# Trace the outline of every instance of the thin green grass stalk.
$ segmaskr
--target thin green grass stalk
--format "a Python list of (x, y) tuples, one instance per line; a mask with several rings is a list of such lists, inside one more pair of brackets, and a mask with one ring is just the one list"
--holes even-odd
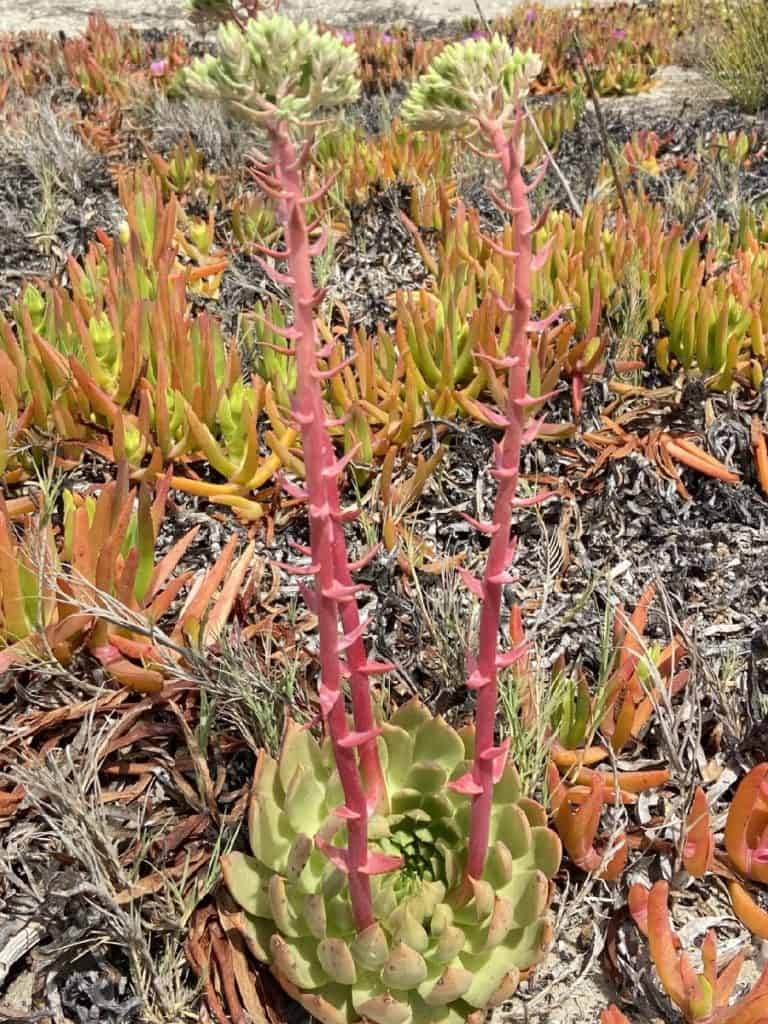
[[(726, 0), (720, 10), (721, 19), (715, 26), (703, 47), (702, 64), (707, 74), (727, 91), (730, 96), (747, 112), (754, 113), (764, 108), (768, 102), (768, 7), (763, 0)], [(706, 9), (701, 8), (701, 17), (712, 16)]]
[(552, 726), (561, 716), (569, 685), (569, 679), (566, 673), (555, 673), (548, 681), (540, 666), (540, 660), (532, 653), (533, 674), (532, 685), (533, 697), (537, 710), (534, 727), (529, 727), (524, 723), (521, 688), (514, 668), (501, 672), (499, 679), (499, 692), (502, 736), (510, 738), (510, 755), (517, 767), (521, 780), (523, 792), (530, 796), (538, 791), (545, 790), (546, 768), (550, 758), (550, 739)]

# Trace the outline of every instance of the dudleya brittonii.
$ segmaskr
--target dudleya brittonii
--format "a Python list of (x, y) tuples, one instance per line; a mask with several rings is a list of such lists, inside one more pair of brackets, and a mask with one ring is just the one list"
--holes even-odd
[(332, 851), (345, 844), (345, 822), (333, 813), (344, 801), (329, 743), (318, 744), (307, 731), (289, 722), (278, 761), (260, 754), (249, 817), (251, 856), (233, 852), (221, 862), (228, 888), (242, 909), (239, 924), (253, 954), (269, 964), (282, 986), (324, 1024), (344, 1024), (361, 1019), (380, 1024), (458, 1024), (511, 996), (521, 976), (538, 962), (548, 946), (550, 882), (560, 863), (560, 841), (547, 826), (544, 808), (521, 796), (518, 774), (509, 761), (494, 789), (489, 852), (482, 878), (472, 881), (472, 898), (458, 906), (453, 898), (463, 881), (471, 798), (447, 785), (467, 772), (472, 760), (473, 729), (457, 732), (415, 700), (399, 709), (383, 728), (378, 742), (389, 801), (369, 822), (371, 852), (402, 856), (401, 869), (372, 877), (375, 924), (356, 934), (345, 876)]
[[(287, 275), (262, 260), (268, 275), (291, 290), (294, 319), (287, 337), (296, 352), (297, 379), (293, 413), (302, 433), (311, 542), (301, 572), (314, 580), (306, 592), (318, 618), (320, 677), (318, 695), (326, 736), (320, 744), (309, 731), (289, 721), (278, 760), (260, 753), (249, 814), (250, 855), (232, 852), (221, 860), (226, 885), (241, 911), (235, 920), (255, 956), (267, 964), (282, 986), (324, 1024), (459, 1024), (510, 997), (520, 978), (538, 962), (549, 943), (550, 880), (559, 867), (561, 848), (541, 806), (521, 796), (518, 776), (508, 756), (508, 741), (495, 745), (495, 688), (475, 671), (471, 685), (484, 688), (482, 721), (459, 732), (414, 700), (379, 724), (373, 713), (369, 679), (390, 667), (369, 658), (362, 641), (365, 625), (355, 604), (354, 563), (348, 562), (338, 479), (342, 469), (328, 432), (317, 362), (320, 344), (314, 315), (321, 293), (314, 285), (310, 257), (318, 252), (304, 217), (303, 162), (293, 130), (310, 126), (320, 109), (354, 99), (358, 91), (355, 52), (336, 38), (278, 16), (257, 18), (244, 29), (228, 26), (219, 31), (219, 57), (196, 62), (187, 73), (188, 88), (225, 100), (235, 114), (266, 127), (271, 156), (256, 167), (255, 177), (278, 204), (284, 226), (284, 250), (261, 248), (266, 257), (287, 263)], [(476, 98), (480, 118), (506, 107), (533, 66), (531, 57), (517, 58), (493, 40), (490, 60), (476, 53), (478, 68), (471, 74), (457, 62), (439, 65), (455, 84), (436, 87), (433, 116), (439, 120), (444, 102), (457, 114)], [(498, 609), (487, 648), (497, 668), (513, 663), (520, 652), (497, 653)], [(492, 586), (501, 589), (504, 572), (492, 573)], [(419, 117), (429, 119), (424, 95)]]
[(471, 127), (480, 118), (499, 118), (504, 121), (527, 94), (531, 82), (541, 71), (541, 59), (531, 51), (512, 50), (506, 39), (495, 33), (490, 39), (469, 39), (448, 45), (432, 62), (429, 68), (414, 84), (400, 110), (401, 120), (410, 127), (423, 130), (459, 130)]
[(232, 22), (221, 25), (217, 33), (218, 57), (209, 54), (192, 62), (183, 77), (185, 86), (195, 94), (223, 100), (239, 117), (259, 123), (273, 122), (276, 114), (291, 125), (309, 121), (319, 110), (352, 102), (359, 94), (358, 61), (356, 50), (331, 33), (319, 31), (305, 21), (297, 23), (279, 13), (250, 19), (244, 29)]

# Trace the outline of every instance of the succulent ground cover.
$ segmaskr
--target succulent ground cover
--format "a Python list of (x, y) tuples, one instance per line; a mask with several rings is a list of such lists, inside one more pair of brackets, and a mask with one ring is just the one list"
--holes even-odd
[(667, 66), (696, 59), (702, 13), (688, 4), (566, 12), (531, 7), (429, 33), (404, 25), (323, 30), (214, 0), (197, 4), (196, 23), (222, 23), (217, 37), (131, 32), (93, 16), (83, 37), (0, 36), (0, 1019), (182, 1021), (457, 1022), (495, 1016), (543, 1022), (677, 1020), (750, 1024), (768, 1019), (762, 940), (768, 940), (768, 197), (768, 127), (689, 71), (704, 98), (659, 106)]

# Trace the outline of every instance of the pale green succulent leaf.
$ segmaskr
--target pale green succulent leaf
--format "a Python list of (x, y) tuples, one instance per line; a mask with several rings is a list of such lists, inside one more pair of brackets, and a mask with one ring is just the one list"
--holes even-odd
[(309, 767), (297, 765), (290, 782), (286, 788), (285, 812), (293, 829), (315, 835), (328, 814), (325, 802), (325, 789)]
[(458, 730), (458, 734), (464, 746), (464, 757), (466, 761), (471, 763), (474, 756), (475, 736), (475, 729), (473, 724), (469, 724)]
[(476, 1008), (481, 1009), (488, 1006), (490, 999), (506, 979), (510, 971), (514, 971), (516, 966), (510, 955), (510, 951), (507, 943), (494, 948), (491, 952), (478, 955), (463, 954), (460, 958), (463, 967), (472, 974), (472, 983), (463, 996), (464, 1001)]
[(463, 928), (453, 925), (448, 925), (441, 933), (438, 940), (433, 949), (433, 957), (438, 963), (445, 964), (451, 963), (462, 951), (467, 943), (467, 934)]
[(265, 866), (276, 872), (284, 873), (294, 834), (286, 814), (282, 811), (271, 797), (256, 795), (252, 801), (249, 812), (249, 840), (252, 852)]
[(271, 959), (277, 969), (294, 985), (301, 989), (315, 989), (327, 983), (329, 979), (317, 959), (317, 942), (313, 939), (305, 939), (287, 940), (276, 933), (271, 936), (270, 945)]
[(503, 842), (515, 860), (529, 855), (532, 843), (531, 827), (526, 816), (518, 805), (506, 805), (499, 808), (494, 808), (491, 817), (490, 843), (498, 841)]
[(354, 958), (364, 971), (375, 971), (380, 969), (389, 957), (389, 948), (386, 935), (383, 929), (378, 923), (374, 923), (355, 936), (350, 945), (351, 951)]
[(432, 794), (444, 791), (448, 778), (448, 772), (437, 762), (419, 762), (412, 766), (407, 777), (406, 784), (408, 788), (415, 790), (421, 794)]
[(547, 878), (553, 878), (559, 868), (562, 857), (562, 844), (556, 833), (544, 826), (537, 826), (532, 829), (533, 860)]
[(389, 719), (389, 724), (403, 730), (409, 734), (414, 735), (418, 729), (429, 721), (431, 716), (427, 707), (417, 699), (413, 698), (399, 707)]
[(429, 978), (418, 986), (418, 993), (427, 1004), (435, 1007), (448, 1005), (462, 998), (469, 989), (472, 983), (472, 974), (461, 965), (459, 960), (454, 964), (447, 966), (438, 973), (437, 977)]
[(304, 903), (304, 918), (307, 926), (312, 935), (318, 939), (325, 938), (327, 933), (327, 923), (325, 898), (321, 892), (315, 892), (306, 896)]
[(414, 740), (405, 728), (390, 722), (382, 724), (381, 744), (387, 751), (387, 763), (386, 772), (392, 789), (398, 789), (403, 785), (408, 772), (413, 762)]
[(426, 951), (429, 945), (429, 937), (426, 930), (412, 912), (407, 903), (397, 908), (390, 916), (387, 922), (387, 927), (391, 934), (394, 942), (407, 945), (415, 951), (420, 953)]
[(324, 760), (319, 744), (308, 730), (289, 719), (286, 725), (279, 760), (279, 777), (283, 790), (287, 793), (288, 787), (295, 773), (297, 767), (310, 772), (319, 780), (325, 779)]
[(514, 878), (516, 870), (515, 861), (506, 845), (497, 840), (493, 844), (488, 852), (484, 869), (483, 878), (493, 886), (494, 890), (499, 891)]
[(240, 852), (233, 852), (222, 857), (220, 862), (223, 876), (229, 891), (240, 907), (252, 915), (263, 917), (270, 917), (269, 888), (270, 874), (256, 858)]
[(299, 832), (295, 837), (291, 845), (287, 856), (285, 873), (287, 881), (293, 883), (298, 881), (307, 864), (314, 849), (313, 841), (307, 835)]
[(254, 780), (254, 792), (268, 796), (280, 805), (284, 797), (284, 791), (279, 779), (277, 761), (264, 751), (260, 750)]
[(384, 985), (395, 990), (407, 990), (415, 988), (427, 978), (427, 967), (426, 962), (420, 953), (401, 941), (392, 947), (388, 960), (381, 969), (381, 979)]
[(413, 1013), (407, 1001), (400, 1001), (388, 992), (381, 992), (380, 990), (368, 998), (361, 1001), (353, 999), (355, 1010), (365, 1019), (371, 1021), (375, 1024), (411, 1024)]
[(274, 924), (271, 920), (251, 915), (246, 912), (241, 923), (241, 931), (248, 947), (254, 956), (263, 962), (269, 962), (271, 958), (270, 949), (271, 938), (274, 933)]
[(486, 935), (485, 948), (490, 949), (501, 944), (506, 938), (516, 923), (517, 906), (505, 898), (496, 899)]
[(286, 885), (285, 879), (278, 875), (272, 875), (268, 887), (269, 903), (272, 919), (281, 933), (290, 938), (298, 938), (306, 934), (308, 929), (303, 912), (303, 899), (293, 888)]
[(464, 746), (456, 732), (440, 717), (435, 717), (422, 725), (416, 732), (413, 759), (417, 762), (435, 762), (440, 765), (450, 774), (453, 770), (464, 758)]
[(545, 827), (547, 823), (547, 815), (546, 811), (540, 803), (528, 797), (521, 797), (517, 802), (520, 809), (522, 810), (532, 827)]
[(506, 764), (500, 780), (494, 787), (493, 798), (494, 804), (499, 805), (516, 803), (520, 799), (522, 791), (522, 787), (519, 774), (516, 768), (512, 762), (508, 760)]
[(326, 938), (317, 943), (317, 955), (321, 965), (328, 976), (341, 985), (350, 986), (354, 985), (357, 979), (357, 974), (354, 960), (349, 945), (343, 938)]
[(417, 788), (403, 788), (392, 795), (391, 800), (393, 814), (400, 815), (420, 807), (422, 799), (422, 794)]

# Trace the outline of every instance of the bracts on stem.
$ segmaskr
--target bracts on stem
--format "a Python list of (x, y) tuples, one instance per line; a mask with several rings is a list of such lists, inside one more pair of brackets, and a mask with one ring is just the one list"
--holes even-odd
[(466, 685), (477, 691), (475, 749), (471, 777), (458, 780), (464, 791), (473, 794), (466, 876), (467, 880), (481, 878), (488, 849), (493, 788), (506, 763), (508, 742), (495, 745), (498, 670), (513, 663), (524, 652), (525, 644), (505, 653), (498, 652), (498, 637), (503, 587), (513, 581), (508, 571), (515, 553), (515, 540), (511, 535), (513, 509), (547, 499), (544, 492), (529, 500), (516, 497), (522, 446), (536, 435), (539, 422), (528, 423), (528, 409), (535, 401), (528, 395), (528, 375), (530, 351), (529, 333), (537, 326), (531, 323), (532, 302), (531, 277), (535, 262), (532, 249), (533, 223), (527, 195), (533, 186), (526, 183), (523, 174), (524, 137), (522, 108), (518, 107), (511, 128), (506, 129), (500, 118), (478, 118), (479, 126), (501, 168), (508, 200), (496, 200), (513, 219), (514, 250), (503, 254), (514, 263), (515, 282), (512, 306), (498, 300), (513, 322), (507, 356), (493, 362), (507, 372), (507, 406), (498, 422), (504, 431), (501, 443), (495, 446), (495, 468), (491, 471), (498, 484), (492, 522), (474, 524), (491, 537), (483, 580), (464, 575), (467, 583), (482, 600), (477, 655)]
[[(356, 599), (360, 587), (354, 585), (342, 526), (349, 516), (341, 510), (338, 477), (348, 459), (337, 460), (329, 433), (320, 383), (324, 372), (317, 367), (320, 356), (314, 309), (322, 296), (313, 284), (311, 258), (315, 253), (303, 208), (318, 197), (303, 195), (301, 172), (303, 158), (281, 122), (269, 126), (272, 162), (256, 171), (261, 185), (279, 202), (285, 226), (285, 253), (268, 253), (286, 260), (289, 274), (279, 276), (291, 290), (295, 320), (288, 332), (297, 364), (297, 386), (293, 412), (302, 434), (310, 531), (309, 564), (303, 569), (316, 580), (314, 588), (308, 595), (318, 619), (321, 676), (319, 697), (346, 801), (337, 813), (347, 824), (348, 846), (343, 850), (316, 840), (326, 854), (347, 873), (357, 929), (362, 930), (373, 923), (369, 875), (398, 867), (400, 860), (368, 852), (367, 817), (386, 797), (376, 741), (380, 730), (375, 723), (369, 677), (390, 667), (367, 660), (362, 635), (366, 624), (360, 620)], [(342, 682), (349, 677), (354, 730), (348, 728)], [(264, 263), (268, 273), (278, 273)]]

